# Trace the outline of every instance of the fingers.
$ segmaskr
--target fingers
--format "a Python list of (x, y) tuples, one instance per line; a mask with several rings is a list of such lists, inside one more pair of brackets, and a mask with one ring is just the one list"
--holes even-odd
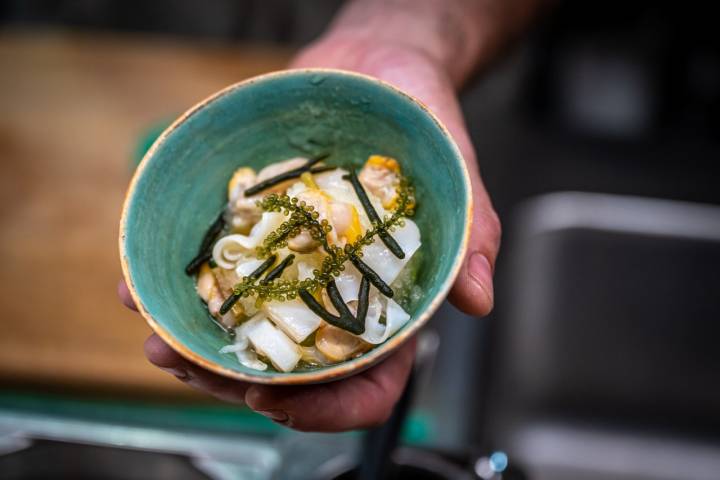
[(367, 371), (347, 379), (320, 385), (298, 386), (277, 386), (253, 385), (247, 391), (245, 398), (247, 405), (258, 412), (278, 422), (295, 429), (305, 431), (334, 432), (369, 427), (383, 423), (388, 418), (404, 387), (413, 362), (415, 347), (414, 338), (383, 362)]
[[(165, 343), (159, 336), (153, 334), (146, 341), (144, 347), (146, 356), (150, 362), (196, 389), (207, 393), (221, 400), (238, 404), (244, 404), (244, 398), (247, 384), (214, 374), (186, 360)], [(130, 309), (137, 311), (136, 307), (124, 280), (121, 280), (118, 285), (118, 295), (122, 303)]]
[(415, 339), (411, 340), (385, 361), (363, 373), (343, 380), (321, 385), (295, 386), (279, 386), (251, 385), (211, 373), (183, 358), (156, 335), (151, 335), (145, 343), (145, 353), (150, 362), (191, 386), (224, 401), (237, 404), (247, 403), (253, 410), (289, 427), (306, 431), (332, 432), (369, 427), (382, 423), (388, 418), (401, 394), (412, 366), (415, 349)]
[(248, 384), (212, 373), (186, 360), (165, 343), (158, 335), (153, 334), (146, 340), (144, 348), (146, 356), (150, 362), (196, 389), (209, 394), (219, 399), (230, 403), (243, 404)]
[(137, 307), (136, 307), (125, 281), (122, 279), (118, 282), (117, 291), (118, 296), (121, 301), (126, 307), (132, 310), (137, 311)]

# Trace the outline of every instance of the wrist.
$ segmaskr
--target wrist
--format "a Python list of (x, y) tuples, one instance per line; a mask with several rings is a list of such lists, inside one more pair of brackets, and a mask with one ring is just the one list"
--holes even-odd
[(345, 5), (328, 30), (328, 37), (343, 38), (370, 45), (379, 44), (389, 45), (401, 50), (424, 55), (457, 86), (461, 85), (472, 70), (477, 60), (481, 35), (476, 22), (479, 10), (477, 0), (350, 0)]

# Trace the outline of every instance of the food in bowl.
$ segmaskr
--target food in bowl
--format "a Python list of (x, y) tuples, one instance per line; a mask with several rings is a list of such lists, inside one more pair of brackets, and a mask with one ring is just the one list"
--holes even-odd
[(186, 274), (196, 275), (196, 289), (214, 322), (227, 333), (232, 342), (221, 349), (221, 353), (234, 354), (242, 365), (257, 370), (295, 371), (340, 363), (361, 355), (394, 335), (411, 318), (402, 306), (419, 293), (415, 284), (421, 239), (420, 231), (412, 219), (416, 205), (412, 186), (393, 157), (371, 155), (359, 172), (326, 164), (329, 154), (309, 158), (293, 158), (273, 163), (256, 172), (248, 167), (239, 167), (228, 181), (228, 203), (207, 231), (197, 255), (186, 267)]

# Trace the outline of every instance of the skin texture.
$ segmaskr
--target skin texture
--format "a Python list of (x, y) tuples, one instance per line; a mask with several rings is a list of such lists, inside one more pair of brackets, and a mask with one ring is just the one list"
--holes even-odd
[[(323, 67), (352, 70), (379, 78), (395, 85), (424, 102), (448, 128), (466, 160), (473, 188), (474, 212), (468, 253), (450, 295), (450, 301), (461, 310), (475, 316), (486, 316), (493, 307), (493, 270), (500, 243), (500, 224), (481, 179), (476, 155), (468, 134), (457, 97), (457, 90), (474, 71), (488, 64), (531, 18), (536, 6), (534, 0), (354, 0), (342, 9), (326, 34), (300, 52), (291, 64), (290, 68)], [(243, 383), (213, 374), (185, 360), (154, 334), (145, 343), (145, 355), (155, 365), (195, 388), (227, 402), (244, 404), (277, 422), (298, 430), (332, 432), (371, 427), (382, 423), (388, 418), (404, 387), (414, 359), (415, 341), (409, 341), (385, 361), (358, 375), (328, 384), (307, 386), (268, 386)], [(118, 289), (119, 297), (126, 306), (135, 309), (126, 285), (122, 281)]]

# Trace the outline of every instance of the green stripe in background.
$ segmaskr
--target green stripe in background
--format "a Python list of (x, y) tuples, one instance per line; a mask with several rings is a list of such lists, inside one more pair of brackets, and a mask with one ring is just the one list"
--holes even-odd
[[(266, 436), (274, 436), (288, 430), (245, 407), (219, 404), (190, 404), (151, 402), (124, 398), (120, 400), (103, 397), (80, 397), (58, 394), (18, 391), (0, 391), (0, 410), (30, 414), (46, 415), (59, 418), (68, 418), (105, 423), (170, 429)], [(433, 437), (432, 416), (423, 412), (413, 410), (403, 430), (403, 443), (407, 445), (422, 446), (431, 445)]]

